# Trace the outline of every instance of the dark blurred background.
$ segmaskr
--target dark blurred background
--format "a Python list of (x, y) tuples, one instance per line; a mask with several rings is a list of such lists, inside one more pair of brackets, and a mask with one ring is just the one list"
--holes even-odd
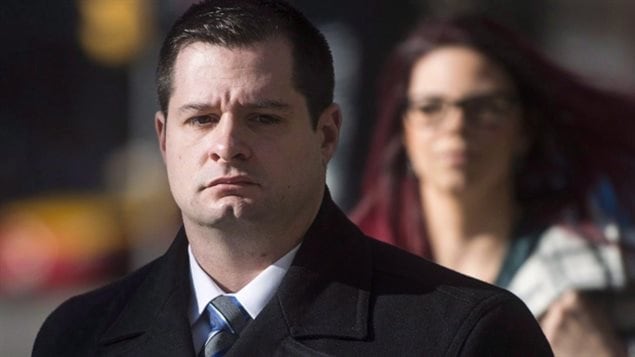
[[(173, 20), (193, 1), (189, 0), (3, 0), (0, 6), (0, 142), (0, 356), (27, 356), (41, 321), (58, 304), (71, 295), (102, 284), (137, 267), (161, 253), (170, 242), (179, 224), (178, 212), (171, 200), (154, 134), (152, 117), (157, 107), (154, 89), (154, 68), (160, 41)], [(354, 204), (370, 132), (373, 128), (375, 79), (389, 51), (419, 17), (448, 15), (468, 11), (484, 12), (525, 35), (550, 57), (597, 85), (635, 93), (635, 3), (631, 0), (576, 0), (492, 1), (464, 0), (322, 1), (300, 0), (292, 1), (324, 30), (335, 56), (337, 81), (336, 96), (345, 114), (341, 145), (329, 169), (329, 184), (336, 201), (347, 210)]]

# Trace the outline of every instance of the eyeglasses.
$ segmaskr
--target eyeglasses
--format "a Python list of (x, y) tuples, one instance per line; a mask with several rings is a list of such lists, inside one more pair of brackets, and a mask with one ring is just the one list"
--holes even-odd
[(468, 124), (482, 127), (487, 126), (498, 125), (507, 120), (513, 115), (518, 113), (519, 101), (515, 95), (497, 93), (495, 94), (489, 94), (473, 96), (456, 101), (446, 101), (441, 98), (431, 98), (420, 101), (409, 101), (407, 108), (407, 120), (412, 120), (414, 124), (427, 128), (438, 128), (452, 108), (461, 109)]

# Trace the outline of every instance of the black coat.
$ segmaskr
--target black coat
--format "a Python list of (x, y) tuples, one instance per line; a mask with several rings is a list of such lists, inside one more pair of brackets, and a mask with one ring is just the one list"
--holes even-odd
[[(551, 356), (551, 350), (537, 323), (522, 302), (509, 292), (464, 276), (365, 236), (338, 209), (327, 194), (318, 216), (306, 235), (303, 243), (274, 297), (244, 331), (227, 356), (273, 356), (277, 355), (308, 356), (517, 356)], [(181, 230), (166, 254), (121, 280), (97, 290), (70, 299), (52, 313), (41, 328), (34, 345), (33, 356), (195, 356), (187, 314), (191, 292), (185, 231)]]

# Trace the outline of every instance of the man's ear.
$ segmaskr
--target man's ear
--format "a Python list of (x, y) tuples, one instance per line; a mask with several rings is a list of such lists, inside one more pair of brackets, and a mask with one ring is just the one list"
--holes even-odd
[(155, 119), (154, 117), (155, 124), (155, 128), (160, 148), (161, 154), (165, 163), (166, 143), (166, 133), (167, 125), (166, 116), (160, 110), (155, 113)]
[(323, 163), (326, 165), (330, 160), (334, 154), (337, 147), (342, 120), (341, 111), (339, 105), (332, 103), (323, 111), (318, 120), (316, 131), (320, 134), (322, 157)]

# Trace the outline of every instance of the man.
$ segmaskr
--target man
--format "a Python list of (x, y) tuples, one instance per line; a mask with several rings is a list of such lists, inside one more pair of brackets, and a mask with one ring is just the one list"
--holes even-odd
[(364, 236), (333, 203), (325, 186), (325, 170), (337, 144), (341, 120), (339, 107), (333, 103), (333, 63), (324, 37), (298, 12), (282, 1), (212, 0), (191, 7), (173, 27), (163, 45), (158, 70), (159, 111), (154, 121), (174, 200), (182, 211), (183, 227), (165, 255), (116, 283), (67, 301), (46, 320), (35, 343), (33, 356), (162, 356), (379, 355), (551, 355), (550, 349), (538, 326), (523, 304), (510, 293), (465, 277)]

